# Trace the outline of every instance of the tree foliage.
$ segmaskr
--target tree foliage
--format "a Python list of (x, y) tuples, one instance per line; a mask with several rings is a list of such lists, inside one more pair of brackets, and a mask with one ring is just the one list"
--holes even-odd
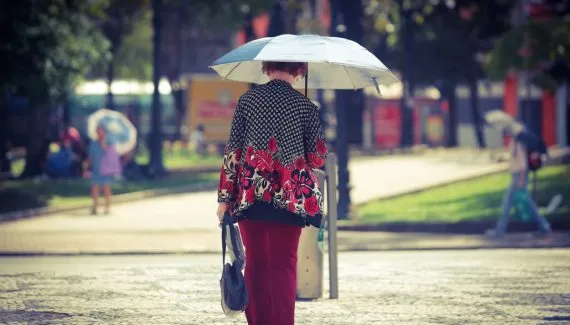
[(556, 67), (566, 67), (566, 72), (570, 64), (570, 16), (544, 21), (532, 21), (511, 30), (500, 39), (488, 57), (486, 69), (493, 79), (502, 79), (509, 73), (513, 71), (529, 71), (534, 83), (543, 87), (553, 89), (557, 88), (560, 81), (567, 79), (567, 75), (558, 75)]
[[(84, 77), (93, 62), (97, 61), (107, 50), (109, 44), (96, 27), (92, 18), (99, 14), (97, 3), (75, 0), (60, 0), (44, 1), (22, 0), (20, 1), (0, 1), (0, 60), (3, 66), (0, 76), (0, 111), (5, 106), (2, 102), (8, 94), (20, 96), (28, 100), (28, 117), (26, 166), (22, 176), (33, 176), (41, 173), (41, 167), (46, 155), (48, 131), (46, 124), (51, 107), (63, 103), (73, 90), (74, 86)], [(4, 136), (6, 132), (0, 132)], [(7, 127), (3, 126), (2, 131)]]
[(88, 2), (77, 0), (64, 0), (42, 1), (23, 0), (0, 2), (0, 59), (4, 66), (0, 74), (0, 85), (4, 90), (22, 95), (39, 104), (48, 104), (62, 101), (71, 92), (73, 87), (88, 71), (92, 63), (98, 60), (106, 51), (109, 44), (96, 27), (91, 18), (100, 12)]
[(130, 79), (132, 78), (146, 80), (150, 79), (151, 68), (152, 42), (151, 10), (149, 0), (109, 0), (102, 5), (104, 9), (103, 14), (98, 21), (99, 25), (110, 45), (108, 53), (98, 64), (96, 69), (92, 72), (91, 77), (104, 77), (111, 80), (116, 77)]

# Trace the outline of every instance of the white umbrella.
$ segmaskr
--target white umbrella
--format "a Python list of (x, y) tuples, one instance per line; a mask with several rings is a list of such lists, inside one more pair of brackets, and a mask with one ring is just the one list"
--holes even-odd
[(513, 117), (502, 110), (493, 110), (486, 113), (484, 117), (487, 123), (497, 128), (502, 129), (506, 129), (510, 130), (513, 134), (517, 134), (521, 132), (521, 131), (525, 129), (524, 125), (519, 122)]
[(131, 151), (136, 146), (137, 138), (137, 130), (125, 115), (120, 112), (102, 108), (89, 116), (87, 120), (88, 132), (88, 136), (93, 140), (97, 140), (97, 135), (96, 130), (98, 126), (102, 126), (106, 131), (107, 138), (115, 147), (118, 154), (122, 155)]
[(292, 62), (308, 62), (308, 80), (300, 77), (292, 86), (299, 88), (304, 87), (326, 89), (360, 89), (374, 85), (379, 92), (379, 85), (390, 85), (399, 81), (382, 62), (366, 49), (357, 43), (343, 38), (321, 36), (317, 35), (294, 35), (287, 34), (279, 36), (257, 39), (241, 46), (229, 52), (214, 62), (211, 67), (223, 78), (237, 81), (260, 84), (265, 83), (270, 79), (262, 72), (262, 61)]

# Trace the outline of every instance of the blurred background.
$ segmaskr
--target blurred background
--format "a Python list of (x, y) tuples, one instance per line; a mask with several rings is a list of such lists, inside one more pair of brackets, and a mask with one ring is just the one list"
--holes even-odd
[[(251, 85), (221, 80), (208, 67), (211, 62), (233, 48), (254, 39), (286, 33), (308, 33), (346, 37), (368, 48), (400, 77), (401, 83), (389, 87), (360, 91), (310, 91), (308, 96), (319, 103), (327, 136), (333, 147), (345, 148), (338, 143), (347, 141), (349, 149), (336, 152), (340, 157), (349, 156), (361, 163), (371, 157), (433, 155), (462, 165), (469, 173), (477, 170), (464, 164), (483, 160), (479, 165), (500, 163), (509, 140), (501, 131), (486, 124), (483, 115), (490, 110), (502, 110), (521, 121), (551, 148), (566, 148), (569, 142), (570, 4), (562, 0), (305, 0), (142, 0), (3, 1), (0, 5), (0, 117), (1, 213), (40, 207), (69, 207), (88, 203), (88, 183), (81, 179), (81, 166), (86, 157), (88, 116), (102, 107), (123, 112), (139, 130), (136, 150), (127, 158), (123, 181), (113, 186), (116, 194), (175, 188), (192, 184), (213, 184), (236, 101)], [(494, 218), (499, 212), (501, 193), (508, 183), (508, 175), (495, 175), (493, 180), (476, 185), (462, 185), (470, 198), (480, 191), (476, 207), (438, 202), (433, 212), (422, 213), (422, 219), (436, 221), (465, 212), (473, 218)], [(341, 216), (349, 216), (350, 206), (381, 197), (380, 195), (350, 200), (350, 190), (365, 192), (384, 183), (381, 177), (368, 186), (365, 177), (350, 176), (345, 162), (346, 175), (340, 179)], [(539, 203), (545, 205), (553, 195), (567, 190), (568, 168), (554, 167), (542, 173)], [(406, 210), (389, 203), (390, 212), (368, 204), (353, 215), (379, 222), (390, 214), (397, 222), (418, 214), (405, 202)], [(444, 162), (418, 166), (423, 174), (435, 174)], [(417, 175), (408, 181), (398, 176), (408, 189), (424, 186)], [(404, 164), (382, 165), (373, 160), (370, 169), (395, 170)], [(73, 140), (71, 156), (62, 154), (63, 139)], [(435, 196), (458, 195), (456, 190), (450, 189)], [(337, 105), (339, 97), (346, 96), (347, 108)], [(347, 137), (336, 138), (337, 130)]]

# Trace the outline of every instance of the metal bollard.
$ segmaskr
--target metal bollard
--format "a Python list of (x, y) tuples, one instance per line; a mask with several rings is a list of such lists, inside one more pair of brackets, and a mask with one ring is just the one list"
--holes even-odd
[[(298, 249), (297, 278), (297, 298), (303, 300), (309, 300), (322, 298), (323, 292), (323, 254), (317, 244), (317, 240), (319, 229), (311, 226), (303, 228), (300, 239)], [(315, 174), (321, 187), (325, 184), (325, 173), (320, 170), (315, 170)]]
[[(323, 252), (319, 249), (317, 239), (319, 231), (316, 227), (307, 227), (303, 229), (300, 239), (298, 250), (297, 281), (297, 298), (301, 300), (309, 300), (322, 298), (323, 292)], [(337, 230), (337, 179), (336, 156), (330, 153), (326, 160), (326, 173), (320, 170), (316, 170), (315, 173), (324, 195), (327, 203), (327, 208), (326, 221), (328, 231), (330, 299), (338, 299)]]

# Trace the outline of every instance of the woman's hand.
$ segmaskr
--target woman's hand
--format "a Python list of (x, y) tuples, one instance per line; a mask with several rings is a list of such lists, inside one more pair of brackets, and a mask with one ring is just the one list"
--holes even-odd
[(228, 203), (219, 203), (217, 210), (217, 214), (219, 221), (220, 226), (223, 222), (223, 218), (225, 214), (229, 209), (229, 207), (230, 207)]

